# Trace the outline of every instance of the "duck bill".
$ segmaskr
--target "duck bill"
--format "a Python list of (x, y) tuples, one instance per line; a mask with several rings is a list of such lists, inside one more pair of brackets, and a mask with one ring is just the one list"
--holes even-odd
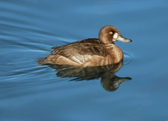
[(119, 37), (118, 35), (117, 41), (120, 41), (125, 43), (132, 42), (132, 40), (124, 37), (120, 35)]

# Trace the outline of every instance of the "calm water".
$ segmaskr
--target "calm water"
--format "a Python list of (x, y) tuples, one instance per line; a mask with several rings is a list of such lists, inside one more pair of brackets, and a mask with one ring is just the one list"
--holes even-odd
[[(11, 0), (0, 0), (0, 7), (0, 69), (0, 121), (160, 121), (167, 121), (168, 119), (168, 68), (167, 64), (168, 60), (167, 51), (168, 53), (168, 42), (167, 38), (168, 26), (168, 0), (143, 0), (139, 1), (129, 0), (127, 2), (124, 0), (95, 0), (89, 1), (68, 0), (64, 1), (58, 0), (19, 0), (15, 1)], [(92, 71), (93, 75), (83, 75), (79, 73), (75, 75), (70, 74), (66, 76), (64, 74), (69, 73), (69, 69), (59, 72), (64, 67), (56, 67), (56, 70), (48, 66), (37, 66), (36, 59), (47, 56), (52, 51), (51, 47), (57, 46), (92, 37), (97, 37), (100, 28), (105, 25), (113, 25), (117, 27), (123, 36), (133, 39), (132, 43), (126, 43), (117, 42), (116, 44), (124, 51), (125, 55), (124, 65), (116, 74), (116, 76), (107, 74), (105, 69), (98, 72)], [(102, 80), (105, 74), (109, 75), (109, 79), (114, 78), (119, 80), (113, 86), (117, 88), (111, 92), (105, 89), (107, 83)], [(122, 84), (120, 77), (126, 77)], [(117, 84), (121, 83), (120, 87), (116, 87)]]

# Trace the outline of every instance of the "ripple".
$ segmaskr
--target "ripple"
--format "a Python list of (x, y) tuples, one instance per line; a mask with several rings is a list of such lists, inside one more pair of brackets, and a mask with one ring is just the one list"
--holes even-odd
[(123, 54), (124, 52), (124, 64), (122, 65), (127, 65), (131, 63), (135, 60), (134, 56), (130, 53), (124, 51)]

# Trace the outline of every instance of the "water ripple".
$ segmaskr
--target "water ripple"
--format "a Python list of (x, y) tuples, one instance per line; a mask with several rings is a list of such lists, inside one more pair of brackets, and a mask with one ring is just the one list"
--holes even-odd
[(134, 56), (130, 53), (124, 51), (123, 54), (124, 52), (124, 64), (122, 65), (127, 65), (131, 63), (135, 60)]

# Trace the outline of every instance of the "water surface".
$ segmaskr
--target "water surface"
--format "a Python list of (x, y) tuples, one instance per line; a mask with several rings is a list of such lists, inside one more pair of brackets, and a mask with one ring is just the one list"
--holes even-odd
[[(0, 7), (0, 69), (0, 120), (5, 121), (44, 121), (48, 120), (53, 121), (112, 121), (121, 120), (128, 121), (135, 121), (149, 120), (156, 121), (160, 120), (164, 121), (168, 120), (167, 111), (168, 113), (167, 96), (168, 88), (167, 61), (168, 63), (167, 48), (168, 43), (167, 39), (168, 3), (166, 0), (147, 0), (135, 1), (131, 0), (127, 1), (122, 0), (116, 1), (101, 0), (85, 1), (80, 1), (74, 0), (70, 1), (36, 0), (19, 0), (15, 1), (9, 0), (0, 0)], [(110, 92), (104, 89), (100, 77), (94, 78), (89, 80), (85, 79), (81, 81), (70, 81), (77, 77), (66, 77), (62, 78), (58, 76), (56, 70), (48, 66), (37, 66), (36, 59), (47, 56), (52, 51), (51, 47), (58, 46), (84, 39), (98, 36), (99, 29), (105, 25), (114, 25), (119, 29), (122, 35), (132, 39), (133, 43), (127, 43), (115, 42), (124, 51), (125, 57), (123, 66), (115, 75), (119, 77), (128, 77), (133, 79), (123, 82), (117, 90)]]

